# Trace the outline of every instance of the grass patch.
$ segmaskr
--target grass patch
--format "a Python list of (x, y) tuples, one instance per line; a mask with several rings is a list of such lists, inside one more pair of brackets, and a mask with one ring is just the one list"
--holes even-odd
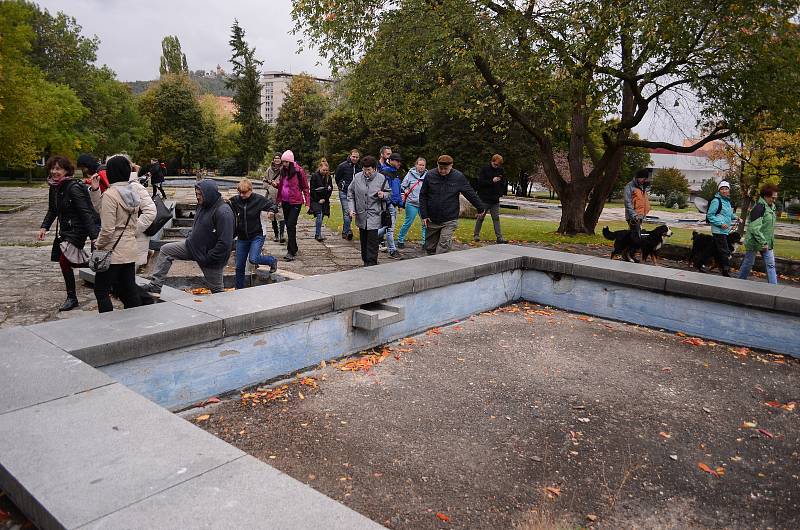
[(39, 188), (43, 188), (47, 187), (47, 181), (38, 181), (34, 180), (30, 185), (26, 180), (0, 180), (0, 188), (7, 187)]
[[(611, 246), (611, 242), (604, 238), (601, 231), (604, 225), (613, 230), (627, 229), (628, 224), (624, 221), (600, 222), (595, 235), (582, 234), (571, 236), (556, 233), (558, 222), (523, 219), (513, 215), (501, 215), (501, 224), (505, 240), (550, 245), (598, 245)], [(800, 259), (800, 241), (776, 240), (775, 251), (777, 256), (792, 259)], [(341, 209), (338, 201), (332, 201), (331, 210), (331, 217), (326, 219), (325, 225), (336, 234), (341, 233), (342, 223)], [(472, 240), (475, 220), (460, 218), (455, 237), (464, 243)], [(691, 246), (692, 228), (672, 228), (674, 234), (669, 240), (669, 244)], [(481, 231), (481, 240), (490, 241), (495, 239), (491, 218), (487, 216)], [(420, 220), (416, 219), (407, 237), (407, 241), (419, 241), (421, 237)], [(397, 218), (398, 227), (402, 225), (405, 213), (402, 209)], [(658, 225), (646, 223), (645, 228)], [(358, 238), (358, 231), (354, 230), (355, 237)]]

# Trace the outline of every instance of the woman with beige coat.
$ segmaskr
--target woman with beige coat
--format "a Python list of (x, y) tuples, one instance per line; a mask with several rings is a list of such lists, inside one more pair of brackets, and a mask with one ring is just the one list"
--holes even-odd
[[(110, 187), (102, 194), (99, 211), (101, 222), (100, 232), (96, 242), (96, 248), (100, 250), (112, 251), (109, 269), (103, 272), (96, 272), (94, 290), (98, 305), (98, 309), (101, 313), (114, 310), (109, 296), (112, 289), (123, 303), (126, 309), (142, 305), (135, 281), (135, 264), (139, 253), (136, 239), (137, 227), (140, 221), (140, 212), (142, 201), (140, 194), (129, 182), (132, 167), (126, 156), (116, 155), (107, 160), (106, 169)], [(148, 227), (156, 215), (141, 215), (141, 224)], [(92, 197), (97, 197), (93, 182)]]

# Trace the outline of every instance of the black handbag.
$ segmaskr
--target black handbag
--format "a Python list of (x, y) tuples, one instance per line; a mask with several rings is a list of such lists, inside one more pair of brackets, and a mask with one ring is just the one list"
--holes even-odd
[(163, 201), (159, 196), (154, 196), (153, 201), (155, 204), (157, 212), (154, 220), (151, 224), (144, 232), (144, 234), (151, 237), (158, 233), (168, 221), (172, 219), (172, 213), (166, 206)]
[[(381, 228), (387, 228), (387, 229), (392, 227), (392, 219), (391, 212), (386, 207), (385, 202), (382, 198), (381, 203)], [(386, 179), (384, 177), (384, 181), (381, 188), (381, 192), (385, 192)]]
[(57, 217), (56, 222), (56, 231), (54, 239), (51, 250), (51, 254), (50, 259), (53, 262), (59, 262), (61, 254), (60, 244), (61, 240), (59, 232), (59, 222)]

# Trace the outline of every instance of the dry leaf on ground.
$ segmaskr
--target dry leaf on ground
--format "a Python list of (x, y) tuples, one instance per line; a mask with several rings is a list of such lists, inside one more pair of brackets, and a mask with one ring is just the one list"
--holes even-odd
[(436, 515), (437, 518), (444, 522), (449, 522), (450, 518), (445, 514), (440, 512), (437, 512)]
[(201, 422), (206, 421), (211, 417), (210, 414), (203, 414), (205, 415), (201, 415), (195, 418), (196, 422)]
[(719, 478), (719, 475), (717, 471), (711, 468), (706, 464), (701, 462), (702, 463), (698, 463), (698, 468), (707, 473), (714, 475), (714, 476)]

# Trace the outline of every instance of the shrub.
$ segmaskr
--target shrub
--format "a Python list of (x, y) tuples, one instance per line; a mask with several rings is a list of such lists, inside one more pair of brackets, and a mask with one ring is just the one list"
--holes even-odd
[(688, 202), (688, 198), (685, 194), (678, 192), (673, 191), (666, 196), (663, 202), (664, 206), (671, 208), (676, 208), (681, 209), (686, 208)]

